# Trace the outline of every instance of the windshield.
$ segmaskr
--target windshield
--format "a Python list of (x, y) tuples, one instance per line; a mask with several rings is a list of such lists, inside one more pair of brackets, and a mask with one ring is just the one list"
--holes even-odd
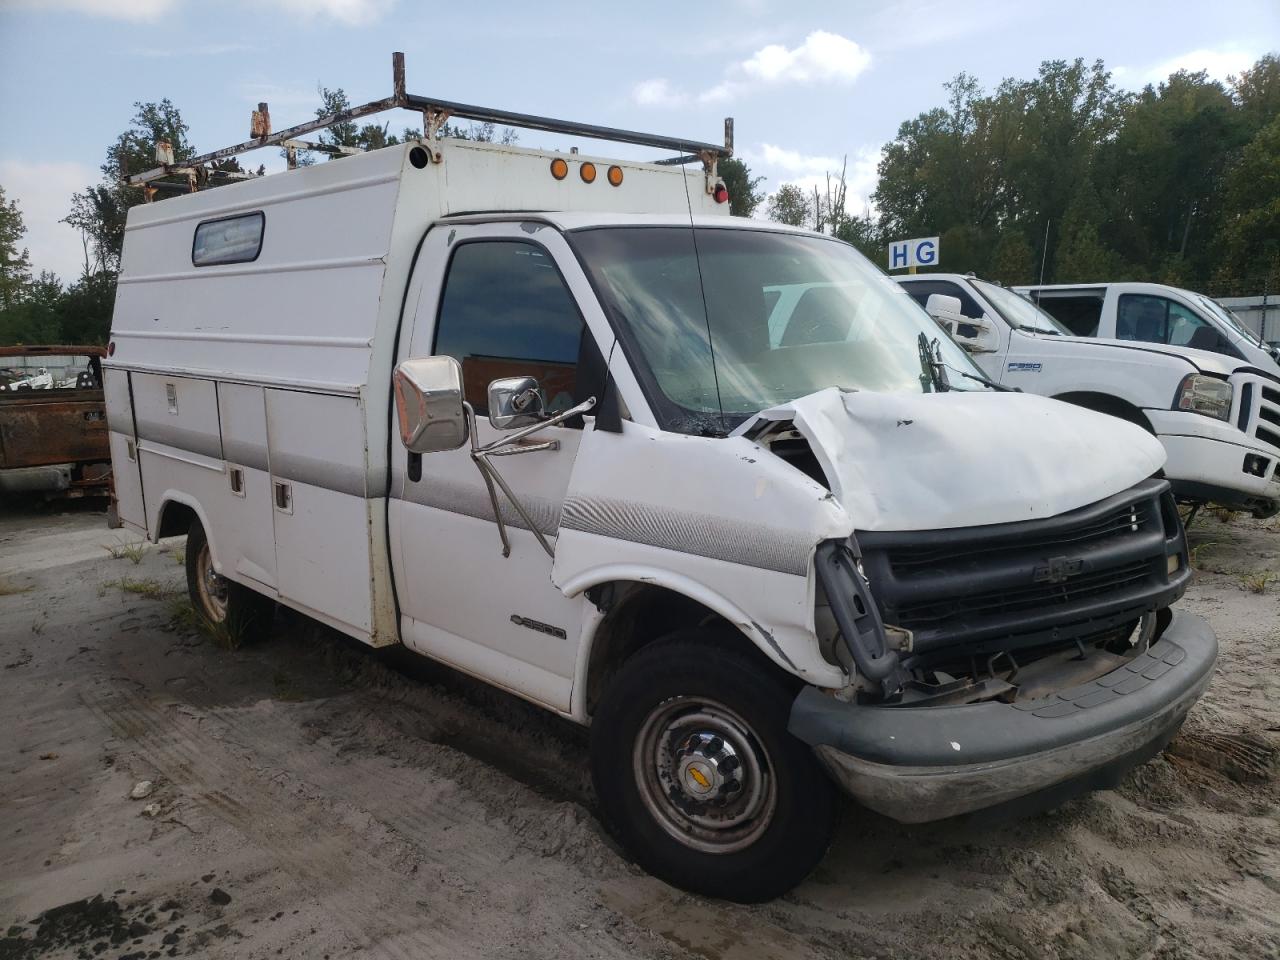
[(970, 281), (985, 297), (1003, 318), (1008, 323), (1015, 328), (1041, 334), (1052, 335), (1072, 335), (1070, 330), (1029, 300), (999, 285), (974, 279)]
[[(742, 228), (612, 227), (575, 231), (570, 237), (658, 413), (669, 430), (709, 430), (708, 417), (720, 418), (719, 430), (730, 429), (761, 410), (831, 387), (882, 392), (930, 392), (934, 387), (920, 360), (919, 334), (939, 340), (940, 360), (958, 374), (981, 375), (966, 355), (905, 292), (847, 244), (820, 238)], [(978, 383), (953, 375), (952, 389), (984, 389)]]
[(1196, 293), (1196, 297), (1203, 307), (1241, 335), (1249, 342), (1262, 347), (1261, 339), (1255, 334), (1232, 312), (1210, 298)]

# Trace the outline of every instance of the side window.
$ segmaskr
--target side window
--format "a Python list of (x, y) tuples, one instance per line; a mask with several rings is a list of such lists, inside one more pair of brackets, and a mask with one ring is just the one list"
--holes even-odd
[(1213, 326), (1186, 307), (1165, 297), (1150, 295), (1126, 294), (1119, 298), (1117, 313), (1117, 338), (1122, 339), (1170, 344), (1210, 350), (1220, 350), (1220, 336)]
[(926, 306), (929, 296), (935, 294), (957, 297), (961, 303), (961, 313), (965, 316), (980, 320), (983, 315), (983, 310), (969, 292), (954, 282), (942, 280), (920, 280), (903, 282), (902, 286), (909, 295), (919, 303), (922, 308)]
[(203, 266), (249, 262), (256, 260), (261, 250), (266, 216), (259, 212), (207, 221), (198, 224), (195, 230), (192, 249), (192, 262), (195, 267)]
[(522, 241), (478, 241), (460, 244), (452, 257), (439, 310), (433, 353), (455, 357), (462, 366), (465, 396), (479, 415), (487, 414), (487, 387), (493, 379), (518, 376), (536, 377), (553, 413), (569, 408), (574, 402), (578, 358), (585, 324), (551, 257), (541, 247)]
[(1103, 300), (1100, 295), (1087, 294), (1078, 296), (1039, 296), (1033, 291), (1030, 298), (1044, 310), (1069, 329), (1075, 336), (1092, 337), (1097, 335), (1100, 323)]

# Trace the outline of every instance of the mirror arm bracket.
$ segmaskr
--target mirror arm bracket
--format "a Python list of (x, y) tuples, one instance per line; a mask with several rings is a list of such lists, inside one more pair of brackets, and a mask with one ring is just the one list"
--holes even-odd
[(586, 412), (595, 405), (596, 399), (592, 397), (560, 414), (482, 446), (478, 443), (474, 410), (469, 402), (464, 401), (463, 406), (468, 422), (468, 432), (471, 439), (471, 458), (484, 478), (502, 544), (503, 558), (510, 557), (511, 547), (495, 487), (500, 488), (548, 556), (554, 560), (554, 551), (549, 542), (507, 483), (488, 458), (492, 456), (506, 456), (558, 448), (559, 442), (555, 440), (524, 446), (514, 446), (522, 439), (546, 427), (555, 425)]

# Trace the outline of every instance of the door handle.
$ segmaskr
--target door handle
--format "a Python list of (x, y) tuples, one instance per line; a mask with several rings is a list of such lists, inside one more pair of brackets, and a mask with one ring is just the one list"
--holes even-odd
[(273, 481), (273, 502), (276, 509), (281, 512), (291, 514), (293, 511), (293, 506), (291, 485), (281, 481)]

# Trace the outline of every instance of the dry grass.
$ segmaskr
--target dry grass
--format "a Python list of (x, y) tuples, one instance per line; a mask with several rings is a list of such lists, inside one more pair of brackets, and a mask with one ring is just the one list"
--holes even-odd
[(1280, 579), (1280, 574), (1270, 571), (1257, 571), (1251, 573), (1241, 574), (1240, 579), (1241, 585), (1250, 592), (1257, 594), (1266, 594), (1269, 585)]
[(151, 578), (132, 579), (128, 577), (113, 581), (109, 581), (103, 586), (108, 587), (114, 587), (124, 592), (131, 593), (153, 600), (160, 600), (173, 597), (177, 592), (173, 587), (157, 579)]
[(170, 604), (169, 628), (187, 635), (202, 635), (208, 637), (217, 647), (227, 650), (238, 650), (244, 643), (244, 629), (236, 630), (226, 624), (215, 624), (206, 619), (195, 607), (187, 597), (173, 599)]
[(135, 565), (139, 565), (145, 553), (145, 543), (141, 541), (131, 543), (124, 541), (118, 541), (113, 544), (103, 544), (102, 548), (108, 552), (113, 559), (128, 559)]

